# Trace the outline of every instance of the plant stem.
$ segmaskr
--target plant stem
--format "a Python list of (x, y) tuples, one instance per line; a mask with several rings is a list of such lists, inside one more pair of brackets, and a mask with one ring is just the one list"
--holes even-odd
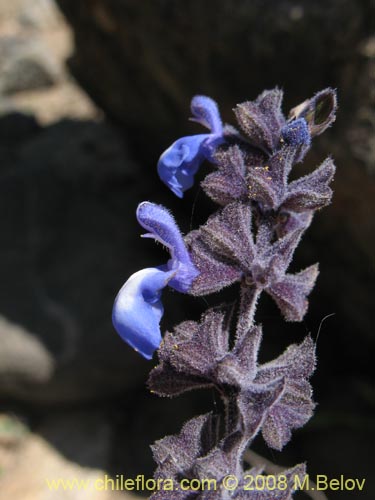
[(262, 290), (255, 285), (249, 285), (242, 283), (240, 293), (240, 304), (238, 314), (238, 318), (236, 330), (236, 338), (239, 338), (245, 333), (252, 327), (254, 323), (254, 319), (257, 303)]

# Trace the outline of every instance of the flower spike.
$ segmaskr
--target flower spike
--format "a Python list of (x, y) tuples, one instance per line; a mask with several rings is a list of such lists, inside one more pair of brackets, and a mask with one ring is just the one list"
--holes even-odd
[[(141, 203), (137, 210), (138, 223), (147, 231), (143, 236), (161, 242), (171, 256), (164, 265), (139, 271), (129, 278), (118, 294), (113, 308), (113, 324), (122, 338), (148, 360), (156, 350), (159, 362), (150, 373), (148, 388), (158, 396), (173, 397), (195, 389), (215, 389), (223, 402), (215, 411), (192, 419), (185, 424), (180, 433), (158, 440), (152, 448), (157, 467), (154, 480), (168, 481), (168, 488), (156, 489), (149, 500), (291, 500), (298, 485), (305, 481), (305, 465), (301, 464), (273, 476), (271, 466), (245, 452), (260, 434), (268, 447), (280, 451), (289, 441), (295, 429), (302, 427), (312, 416), (315, 408), (310, 380), (316, 362), (314, 342), (309, 335), (301, 342), (292, 344), (275, 359), (264, 363), (259, 360), (263, 335), (262, 325), (257, 324), (257, 305), (264, 291), (272, 298), (286, 321), (302, 321), (308, 309), (308, 298), (318, 275), (318, 264), (311, 265), (299, 272), (288, 272), (295, 252), (316, 211), (330, 204), (335, 167), (331, 157), (307, 175), (296, 178), (292, 170), (306, 155), (313, 139), (332, 124), (336, 115), (336, 92), (331, 89), (325, 89), (292, 110), (287, 119), (282, 112), (282, 91), (278, 88), (262, 92), (256, 100), (239, 103), (234, 110), (240, 130), (222, 124), (216, 103), (206, 96), (195, 96), (191, 103), (192, 120), (209, 129), (207, 133), (179, 138), (161, 157), (158, 166), (159, 176), (179, 198), (193, 183), (195, 174), (203, 161), (208, 160), (215, 168), (201, 183), (204, 192), (220, 207), (201, 226), (183, 237), (173, 217), (165, 207), (148, 202)], [(160, 324), (163, 312), (161, 293), (166, 286), (197, 297), (219, 292), (235, 283), (239, 283), (237, 301), (208, 308), (198, 321), (184, 320), (161, 337)], [(195, 484), (208, 485), (207, 479), (215, 484), (214, 488), (195, 488)], [(227, 478), (233, 479), (234, 488), (225, 488)], [(262, 486), (248, 489), (249, 479)]]

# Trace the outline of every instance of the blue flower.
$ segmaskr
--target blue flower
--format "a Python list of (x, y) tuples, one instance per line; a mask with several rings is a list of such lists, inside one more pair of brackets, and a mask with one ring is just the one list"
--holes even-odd
[(210, 98), (205, 96), (195, 96), (191, 102), (191, 110), (194, 117), (192, 120), (197, 122), (209, 129), (211, 133), (202, 134), (183, 137), (174, 142), (161, 156), (157, 165), (159, 177), (178, 197), (183, 198), (183, 192), (192, 187), (194, 180), (194, 176), (202, 163), (205, 159), (212, 160), (212, 156), (217, 146), (223, 142), (223, 128), (216, 102)]
[(304, 118), (299, 118), (289, 122), (282, 128), (281, 132), (281, 136), (284, 142), (291, 145), (296, 147), (301, 146), (310, 146), (311, 142), (311, 138), (307, 123)]
[(302, 160), (311, 146), (311, 135), (306, 120), (303, 118), (298, 118), (288, 122), (281, 130), (281, 143), (292, 147), (296, 149), (296, 155), (294, 160), (296, 163), (302, 161)]
[(160, 298), (162, 289), (168, 284), (169, 274), (155, 268), (148, 268), (137, 272), (130, 277), (121, 289), (115, 301), (112, 316), (113, 325), (121, 337), (125, 341), (138, 352), (139, 352), (147, 359), (151, 359), (154, 351), (157, 349), (161, 341), (161, 337), (159, 325), (160, 320), (163, 314), (163, 307)]
[(179, 229), (172, 216), (164, 207), (148, 202), (143, 202), (138, 206), (137, 215), (138, 222), (149, 232), (142, 236), (154, 238), (168, 248), (171, 258), (167, 263), (156, 268), (147, 268), (137, 272), (131, 276), (123, 286), (115, 300), (112, 316), (113, 325), (120, 336), (124, 340), (138, 352), (147, 359), (151, 359), (154, 352), (159, 346), (161, 341), (161, 336), (159, 323), (163, 314), (163, 307), (161, 301), (161, 292), (167, 285), (178, 291), (185, 293), (189, 291), (193, 281), (199, 273), (192, 262)]

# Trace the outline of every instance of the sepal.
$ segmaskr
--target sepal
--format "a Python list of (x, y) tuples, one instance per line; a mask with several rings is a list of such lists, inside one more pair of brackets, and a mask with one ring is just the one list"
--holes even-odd
[(265, 91), (254, 101), (249, 101), (238, 104), (234, 110), (237, 120), (242, 130), (247, 136), (250, 143), (259, 148), (270, 153), (276, 149), (279, 143), (280, 131), (285, 122), (281, 109), (281, 104), (283, 95), (281, 90), (276, 88), (272, 90)]
[(290, 115), (292, 119), (304, 118), (308, 125), (312, 137), (319, 135), (332, 125), (336, 118), (337, 104), (337, 100), (336, 91), (330, 88), (328, 88), (319, 92), (312, 98), (305, 101), (291, 110)]
[(303, 318), (307, 311), (308, 306), (308, 302), (307, 298), (314, 286), (319, 272), (317, 263), (296, 274), (285, 274), (284, 278), (279, 281), (272, 283), (268, 290), (269, 293), (276, 302), (286, 321), (302, 321)]
[(220, 205), (225, 205), (236, 200), (244, 200), (247, 198), (246, 173), (246, 168), (244, 156), (238, 145), (229, 147), (226, 151), (218, 151), (215, 156), (215, 161), (218, 165), (218, 169), (208, 175), (201, 183), (202, 188), (211, 199)]
[(283, 208), (296, 212), (301, 212), (320, 209), (326, 206), (331, 202), (332, 196), (332, 191), (329, 185), (333, 179), (335, 172), (335, 167), (332, 159), (328, 158), (322, 165), (311, 173), (294, 181), (289, 184), (288, 191), (283, 203)]
[(262, 434), (268, 445), (273, 449), (281, 450), (290, 439), (292, 430), (301, 427), (311, 418), (315, 405), (312, 400), (312, 392), (311, 387), (307, 380), (312, 374), (315, 368), (315, 345), (309, 336), (301, 344), (289, 346), (285, 352), (276, 359), (259, 367), (257, 375), (254, 382), (266, 384), (278, 377), (283, 377), (285, 384), (283, 393), (278, 401), (269, 411), (262, 426)]

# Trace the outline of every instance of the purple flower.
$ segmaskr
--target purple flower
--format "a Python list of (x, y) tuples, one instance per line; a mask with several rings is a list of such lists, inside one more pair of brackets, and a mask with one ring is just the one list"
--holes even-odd
[(156, 268), (147, 268), (137, 272), (130, 277), (121, 289), (114, 303), (112, 318), (114, 327), (122, 338), (138, 352), (147, 359), (151, 359), (154, 352), (159, 346), (161, 341), (161, 336), (159, 323), (163, 314), (163, 307), (160, 299), (162, 289), (168, 285), (176, 290), (184, 293), (188, 291), (193, 281), (199, 274), (191, 260), (178, 227), (170, 213), (164, 207), (148, 202), (143, 202), (138, 206), (137, 213), (138, 222), (150, 232), (143, 237), (151, 237), (165, 245), (170, 250), (171, 258), (167, 263)]
[(161, 179), (178, 197), (182, 198), (184, 192), (192, 186), (194, 182), (194, 177), (202, 162), (206, 159), (212, 160), (212, 156), (217, 146), (223, 142), (223, 128), (216, 102), (205, 96), (196, 96), (192, 99), (191, 106), (191, 111), (194, 116), (193, 120), (208, 128), (212, 132), (209, 133), (183, 137), (174, 142), (161, 156), (158, 162), (158, 173)]

